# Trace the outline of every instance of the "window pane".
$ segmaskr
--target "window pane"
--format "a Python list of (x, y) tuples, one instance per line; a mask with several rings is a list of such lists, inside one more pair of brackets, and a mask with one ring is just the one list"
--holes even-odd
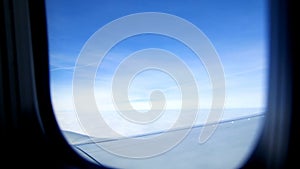
[(52, 104), (60, 127), (69, 143), (81, 154), (91, 161), (112, 167), (125, 168), (239, 168), (247, 159), (255, 145), (263, 124), (266, 104), (268, 63), (267, 38), (267, 2), (259, 0), (245, 1), (236, 0), (230, 1), (215, 0), (187, 1), (178, 0), (156, 1), (119, 1), (115, 0), (109, 1), (72, 1), (48, 0), (46, 3), (47, 13)]

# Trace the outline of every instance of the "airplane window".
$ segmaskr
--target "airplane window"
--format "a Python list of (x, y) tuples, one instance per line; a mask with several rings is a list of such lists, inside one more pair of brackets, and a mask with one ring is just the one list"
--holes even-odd
[(267, 2), (259, 0), (244, 1), (202, 0), (198, 1), (184, 0), (148, 1), (144, 0), (78, 1), (47, 0), (46, 5), (49, 47), (51, 99), (57, 121), (66, 139), (78, 153), (90, 161), (113, 168), (192, 168), (240, 168), (248, 158), (257, 142), (264, 122), (267, 94), (268, 61)]

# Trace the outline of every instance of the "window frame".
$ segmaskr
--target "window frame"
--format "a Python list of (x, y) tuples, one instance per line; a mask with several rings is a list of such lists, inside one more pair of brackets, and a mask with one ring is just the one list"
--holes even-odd
[[(64, 138), (56, 121), (51, 103), (49, 80), (49, 72), (48, 49), (45, 1), (15, 0), (2, 0), (0, 6), (1, 37), (0, 80), (0, 113), (1, 139), (1, 145), (6, 145), (3, 151), (5, 155), (2, 165), (7, 165), (15, 167), (50, 166), (54, 168), (106, 168), (94, 164), (79, 156)], [(298, 164), (295, 160), (296, 148), (299, 144), (296, 131), (299, 127), (297, 111), (295, 104), (295, 83), (296, 43), (296, 3), (291, 0), (269, 0), (270, 10), (269, 43), (270, 59), (268, 98), (266, 119), (261, 136), (251, 156), (242, 168), (284, 168)], [(18, 160), (10, 164), (9, 160)], [(19, 160), (26, 161), (18, 164)]]

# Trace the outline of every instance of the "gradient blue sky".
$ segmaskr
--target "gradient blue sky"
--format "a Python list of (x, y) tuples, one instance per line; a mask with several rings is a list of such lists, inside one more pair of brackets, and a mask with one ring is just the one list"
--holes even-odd
[[(72, 92), (72, 82), (74, 66), (83, 46), (92, 34), (106, 24), (116, 19), (130, 14), (142, 12), (160, 12), (172, 14), (187, 20), (197, 26), (210, 40), (214, 46), (223, 64), (226, 81), (226, 99), (225, 108), (261, 108), (265, 106), (267, 69), (268, 60), (267, 55), (267, 9), (266, 2), (261, 0), (250, 0), (246, 1), (236, 0), (177, 0), (135, 0), (106, 1), (92, 0), (86, 1), (74, 0), (70, 1), (46, 0), (47, 11), (49, 47), (52, 102), (56, 113), (73, 111)], [(111, 78), (115, 69), (122, 59), (135, 51), (147, 48), (161, 48), (172, 52), (184, 60), (193, 72), (198, 84), (201, 108), (209, 108), (211, 103), (211, 87), (209, 78), (203, 65), (189, 49), (176, 40), (167, 37), (155, 35), (141, 35), (124, 40), (110, 51), (103, 61), (97, 73), (95, 85), (96, 98), (104, 110), (111, 110), (111, 104), (108, 98)], [(178, 108), (179, 91), (174, 82), (164, 74), (156, 71), (146, 71), (135, 78), (129, 91), (133, 106), (138, 109), (149, 109), (149, 93), (154, 88), (158, 88), (165, 92), (169, 108)]]

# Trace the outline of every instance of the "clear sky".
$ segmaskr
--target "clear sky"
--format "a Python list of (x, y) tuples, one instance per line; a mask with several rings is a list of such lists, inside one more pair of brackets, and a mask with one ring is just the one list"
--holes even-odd
[[(116, 19), (131, 14), (143, 12), (162, 12), (178, 16), (194, 24), (207, 36), (215, 48), (223, 65), (226, 83), (226, 97), (225, 108), (260, 108), (265, 107), (268, 60), (267, 45), (267, 7), (265, 1), (257, 0), (242, 1), (238, 0), (167, 0), (121, 0), (117, 1), (113, 0), (102, 1), (96, 0), (83, 1), (77, 0), (68, 1), (54, 0), (46, 1), (47, 9), (51, 86), (52, 100), (56, 113), (73, 111), (72, 92), (72, 83), (73, 73), (77, 58), (84, 45), (91, 35), (103, 26)], [(132, 53), (142, 49), (151, 48), (158, 48), (170, 51), (175, 54), (186, 63), (193, 73), (198, 86), (201, 108), (209, 108), (211, 104), (211, 86), (209, 77), (202, 63), (191, 50), (180, 42), (168, 37), (150, 34), (131, 37), (121, 42), (109, 52), (100, 65), (95, 80), (95, 97), (102, 110), (112, 110), (111, 93), (110, 83), (115, 70), (122, 60)], [(176, 86), (176, 82), (165, 74), (155, 70), (150, 70), (141, 73), (134, 78), (129, 89), (129, 97), (134, 108), (141, 110), (149, 109), (149, 95), (152, 90), (159, 89), (164, 92), (169, 110), (180, 107), (180, 91)]]

